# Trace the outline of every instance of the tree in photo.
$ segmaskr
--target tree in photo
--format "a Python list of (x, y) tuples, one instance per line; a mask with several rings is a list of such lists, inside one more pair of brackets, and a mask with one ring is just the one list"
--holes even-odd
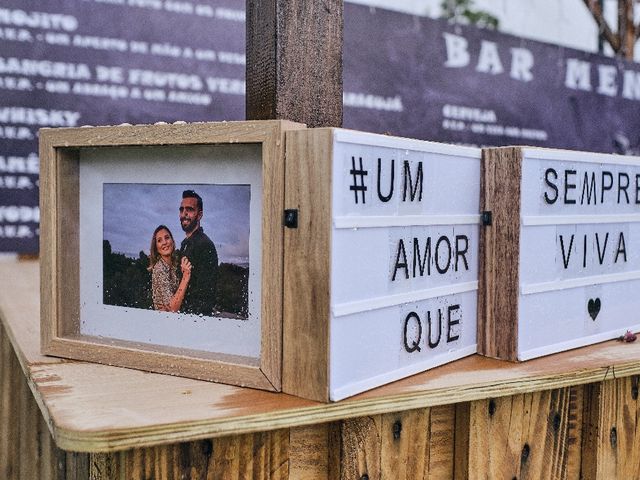
[[(113, 252), (111, 244), (108, 240), (103, 240), (103, 304), (108, 305), (146, 309), (153, 309), (151, 289), (151, 276), (148, 270), (149, 258), (147, 254), (141, 251), (136, 259), (121, 253)], [(248, 267), (227, 263), (221, 263), (219, 269), (219, 283), (216, 300), (216, 316), (239, 319), (247, 319), (249, 315), (248, 306), (248, 291), (249, 271)]]

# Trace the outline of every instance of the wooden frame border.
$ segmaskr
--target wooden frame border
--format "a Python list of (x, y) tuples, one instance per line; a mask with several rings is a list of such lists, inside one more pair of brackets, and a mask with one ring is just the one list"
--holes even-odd
[(478, 309), (478, 353), (486, 356), (514, 361), (518, 361), (518, 317), (520, 237), (521, 186), (522, 172), (522, 149), (518, 147), (483, 148), (481, 168), (481, 189), (480, 210), (492, 212), (492, 224), (481, 227), (480, 235)]
[(325, 402), (329, 402), (330, 326), (330, 285), (332, 222), (332, 191), (334, 128), (319, 128), (298, 132), (288, 132), (286, 136), (286, 164), (287, 168), (286, 191), (286, 208), (299, 210), (298, 228), (285, 231), (285, 275), (284, 306), (283, 391), (304, 398)]
[[(285, 121), (249, 121), (237, 122), (44, 129), (40, 131), (41, 289), (41, 346), (44, 354), (135, 368), (280, 392), (282, 383), (283, 253), (284, 242), (282, 222), (285, 190), (284, 131), (306, 128), (301, 124)], [(259, 361), (245, 357), (197, 352), (174, 348), (153, 346), (120, 340), (104, 339), (79, 335), (79, 150), (88, 147), (218, 145), (220, 144), (261, 144), (263, 193), (262, 238), (261, 352)]]

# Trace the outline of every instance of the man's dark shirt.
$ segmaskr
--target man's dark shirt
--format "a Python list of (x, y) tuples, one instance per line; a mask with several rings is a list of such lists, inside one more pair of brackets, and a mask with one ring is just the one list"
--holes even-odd
[(180, 311), (200, 315), (211, 316), (216, 303), (216, 291), (218, 276), (218, 261), (217, 252), (214, 244), (211, 240), (203, 231), (200, 226), (193, 234), (182, 241), (180, 251), (182, 256), (186, 256), (192, 264), (191, 278)]

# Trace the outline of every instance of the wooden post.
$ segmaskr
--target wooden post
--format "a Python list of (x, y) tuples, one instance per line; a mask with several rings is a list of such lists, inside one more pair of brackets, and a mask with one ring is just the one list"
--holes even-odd
[(342, 126), (342, 91), (343, 0), (326, 0), (322, 2), (311, 0), (246, 0), (247, 19), (246, 28), (246, 115), (248, 120), (285, 119), (306, 124), (310, 127)]

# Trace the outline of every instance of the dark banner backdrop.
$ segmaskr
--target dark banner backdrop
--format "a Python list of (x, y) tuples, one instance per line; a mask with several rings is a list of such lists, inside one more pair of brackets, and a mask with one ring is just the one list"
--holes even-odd
[(385, 11), (350, 7), (345, 18), (344, 84), (346, 105), (367, 103), (362, 95), (351, 95), (349, 91), (366, 92), (382, 98), (368, 99), (371, 106), (377, 102), (378, 109), (345, 108), (345, 127), (384, 132), (422, 139), (487, 146), (521, 144), (602, 152), (640, 153), (640, 65), (477, 28), (452, 25), (445, 21), (414, 17)]
[(244, 118), (244, 2), (233, 0), (198, 1), (142, 0), (58, 0), (54, 3), (31, 0), (3, 0), (0, 6), (0, 251), (35, 252), (38, 248), (38, 191), (37, 130), (42, 127), (64, 127), (184, 121), (225, 120), (240, 120)]
[[(215, 120), (242, 120), (244, 116), (244, 0), (62, 0), (45, 3), (33, 0), (4, 0), (0, 8), (0, 251), (36, 252), (38, 248), (38, 181), (37, 130), (44, 127)], [(442, 21), (345, 4), (344, 87), (344, 127), (445, 142), (486, 146), (523, 144), (594, 151), (640, 154), (640, 65), (475, 28), (458, 26)]]

